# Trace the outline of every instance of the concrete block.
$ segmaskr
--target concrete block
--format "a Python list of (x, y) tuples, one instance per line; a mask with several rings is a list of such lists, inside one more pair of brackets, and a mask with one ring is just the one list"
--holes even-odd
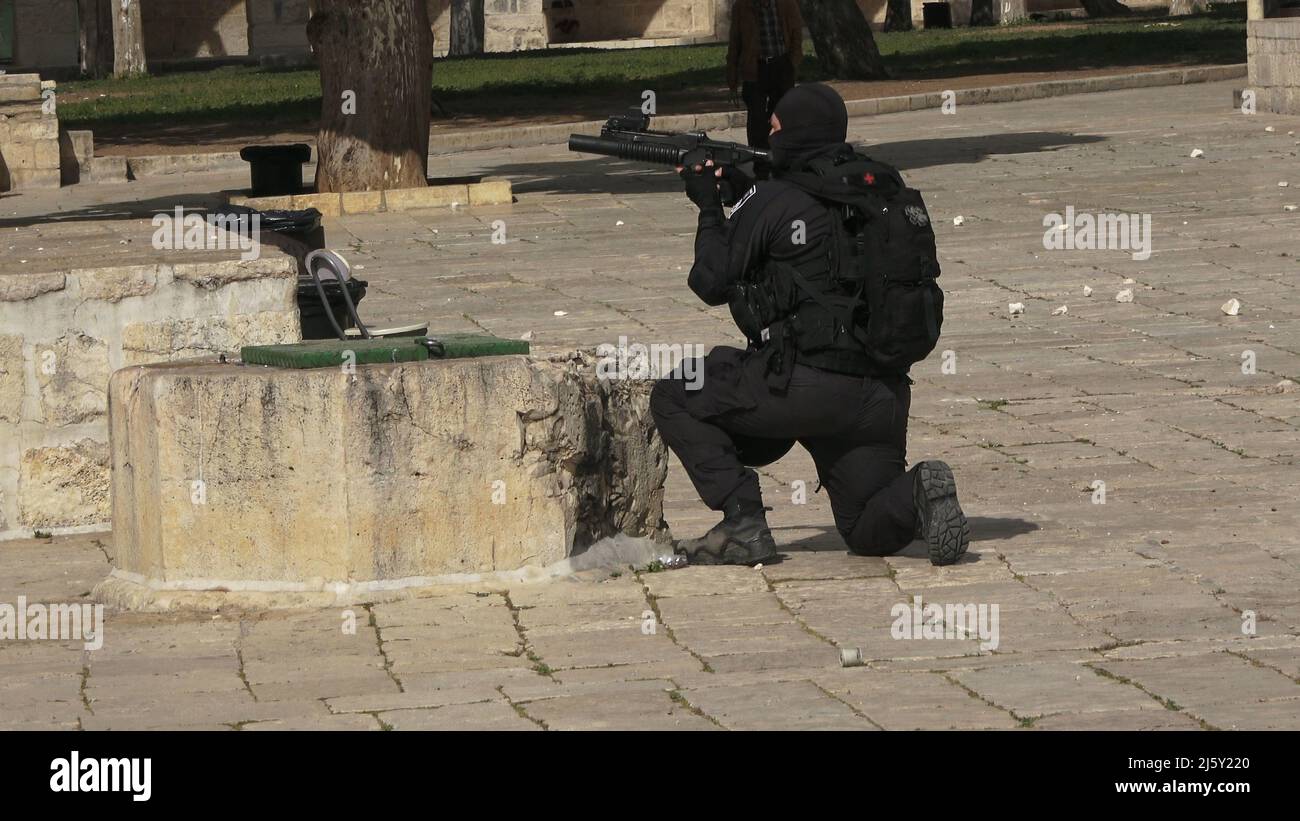
[(61, 182), (65, 185), (78, 184), (83, 178), (90, 179), (93, 156), (93, 132), (80, 130), (76, 131), (60, 130), (58, 134), (60, 154)]
[(312, 193), (308, 194), (293, 195), (290, 200), (290, 209), (297, 210), (315, 208), (320, 211), (323, 216), (330, 217), (336, 217), (341, 215), (341, 195), (337, 193)]
[(137, 266), (118, 266), (89, 269), (74, 269), (70, 273), (79, 283), (81, 299), (100, 300), (112, 303), (118, 302), (125, 298), (142, 296), (152, 292), (158, 283), (158, 265), (139, 265)]
[(385, 201), (388, 211), (401, 211), (426, 208), (447, 207), (456, 202), (465, 207), (470, 201), (468, 185), (436, 185), (423, 188), (399, 189), (392, 189), (385, 192)]
[(36, 140), (32, 143), (34, 168), (42, 170), (60, 170), (60, 148), (58, 140), (56, 127), (51, 138)]
[(881, 97), (877, 101), (877, 113), (882, 114), (896, 113), (910, 110), (910, 96)]
[(64, 289), (66, 285), (66, 275), (61, 272), (36, 274), (0, 274), (0, 302), (17, 302), (36, 298), (44, 294)]
[(15, 141), (0, 144), (0, 154), (6, 166), (13, 172), (35, 168), (35, 157), (34, 146), (29, 142), (25, 141), (19, 142)]
[(229, 365), (156, 366), (119, 370), (111, 380), (115, 570), (96, 592), (107, 602), (140, 609), (217, 606), (236, 602), (267, 607), (334, 604), (403, 595), (456, 574), (490, 573), (555, 562), (612, 533), (667, 538), (661, 514), (667, 455), (648, 415), (648, 383), (597, 381), (592, 358), (573, 355), (543, 360), (516, 356), (358, 367), (354, 375), (335, 369), (297, 370)]
[(57, 166), (52, 168), (32, 168), (10, 169), (10, 177), (13, 187), (17, 189), (28, 188), (58, 188), (61, 184), (61, 172)]
[(509, 179), (501, 177), (489, 177), (476, 184), (468, 185), (469, 205), (477, 205), (510, 204), (513, 200), (511, 183)]
[(374, 213), (379, 212), (383, 206), (383, 192), (378, 191), (352, 192), (341, 194), (341, 207), (344, 214)]
[(41, 101), (41, 89), (39, 84), (12, 84), (8, 85), (0, 85), (0, 103), (18, 102)]
[(126, 181), (129, 177), (126, 157), (109, 156), (111, 157), (92, 157), (90, 168), (90, 181), (97, 182), (119, 182)]

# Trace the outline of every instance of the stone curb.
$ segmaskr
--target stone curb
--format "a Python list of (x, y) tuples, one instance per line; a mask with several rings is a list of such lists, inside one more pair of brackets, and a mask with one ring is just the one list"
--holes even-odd
[(336, 217), (346, 214), (378, 213), (463, 205), (467, 206), (508, 204), (513, 201), (511, 181), (502, 177), (484, 177), (477, 182), (453, 184), (434, 184), (424, 188), (392, 189), (381, 191), (315, 194), (252, 198), (236, 193), (228, 194), (227, 203), (261, 210), (317, 208), (323, 216)]
[[(954, 91), (956, 105), (1020, 101), (1076, 94), (1221, 81), (1247, 77), (1247, 65), (1241, 64), (1160, 70), (1140, 73), (994, 86)], [(604, 120), (591, 120), (522, 127), (495, 127), (431, 135), (429, 151), (431, 156), (469, 150), (525, 147), (564, 143), (571, 133), (598, 134)], [(128, 158), (126, 164), (131, 179), (178, 173), (204, 173), (242, 169), (246, 167), (236, 151), (209, 154), (151, 155)], [(937, 108), (944, 103), (942, 91), (847, 101), (850, 117), (856, 117)], [(743, 127), (747, 118), (745, 111), (725, 111), (655, 118), (655, 128), (672, 131), (702, 130), (717, 131)]]

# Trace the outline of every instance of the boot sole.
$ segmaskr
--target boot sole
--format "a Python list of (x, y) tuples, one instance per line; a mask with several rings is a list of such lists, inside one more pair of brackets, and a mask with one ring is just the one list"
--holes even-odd
[(751, 566), (765, 562), (776, 557), (777, 553), (774, 543), (769, 545), (755, 544), (747, 545), (732, 541), (727, 543), (720, 555), (715, 552), (703, 550), (688, 551), (680, 548), (674, 549), (676, 554), (686, 556), (690, 565), (718, 565)]
[(949, 466), (941, 461), (927, 461), (918, 464), (918, 479), (914, 487), (914, 500), (921, 523), (922, 538), (927, 542), (931, 564), (942, 566), (956, 563), (967, 551), (970, 538), (968, 521), (957, 500), (955, 479)]

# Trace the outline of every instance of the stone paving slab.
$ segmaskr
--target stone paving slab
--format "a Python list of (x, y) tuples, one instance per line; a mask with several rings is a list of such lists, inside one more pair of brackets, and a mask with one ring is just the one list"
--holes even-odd
[[(947, 315), (940, 350), (915, 368), (910, 454), (951, 461), (973, 529), (972, 553), (955, 567), (932, 568), (919, 544), (883, 560), (846, 554), (810, 458), (799, 449), (759, 472), (784, 560), (759, 569), (703, 567), (513, 586), (496, 592), (449, 589), (424, 597), (342, 611), (146, 615), (108, 612), (103, 648), (87, 651), (79, 641), (0, 641), (0, 728), (419, 729), (1300, 729), (1300, 495), (1298, 391), (1283, 380), (1300, 381), (1300, 257), (1296, 251), (1300, 196), (1300, 117), (1244, 116), (1230, 106), (1232, 84), (1126, 91), (853, 119), (851, 130), (925, 193), (939, 237)], [(578, 156), (557, 145), (443, 156), (439, 173), (510, 176), (515, 204), (328, 218), (327, 238), (372, 285), (361, 311), (375, 323), (428, 319), (435, 329), (530, 337), (537, 352), (620, 341), (709, 346), (739, 342), (725, 308), (704, 307), (685, 289), (695, 218), (670, 171)], [(232, 175), (198, 175), (7, 196), (0, 204), (6, 243), (69, 258), (137, 253), (151, 214), (240, 184)], [(104, 533), (11, 542), (0, 548), (0, 601), (83, 602), (107, 569)], [(1140, 261), (1124, 250), (1047, 251), (1042, 218), (1069, 205), (1084, 213), (1126, 209), (1152, 215), (1152, 256)], [(978, 636), (898, 639), (896, 610), (915, 601), (999, 606), (998, 647), (982, 650)], [(666, 517), (678, 536), (697, 534), (714, 522), (674, 460), (665, 494)], [(841, 668), (843, 648), (862, 650), (864, 666)], [(505, 221), (507, 243), (492, 244), (493, 221)], [(1219, 311), (1230, 296), (1243, 302), (1239, 317)], [(1255, 373), (1242, 372), (1243, 351), (1255, 352)]]

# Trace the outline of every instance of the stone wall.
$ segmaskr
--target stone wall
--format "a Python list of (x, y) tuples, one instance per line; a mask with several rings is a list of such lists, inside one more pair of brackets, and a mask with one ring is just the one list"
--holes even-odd
[(78, 65), (78, 17), (76, 0), (14, 0), (14, 65), (18, 67), (64, 67)]
[(53, 81), (43, 82), (37, 74), (0, 74), (0, 192), (25, 188), (59, 187), (61, 178), (59, 130)]
[(715, 30), (715, 4), (727, 4), (731, 0), (658, 0), (654, 2), (643, 0), (544, 0), (543, 4), (550, 43), (584, 42), (630, 38), (646, 39), (712, 37)]
[(1253, 19), (1248, 21), (1248, 68), (1250, 89), (1255, 93), (1256, 111), (1284, 114), (1300, 114), (1300, 18), (1278, 18), (1274, 19)]
[(249, 54), (249, 24), (244, 0), (143, 0), (141, 10), (147, 60), (167, 60), (216, 57), (242, 56)]
[(548, 43), (547, 24), (544, 8), (550, 0), (485, 0), (485, 50), (489, 52), (507, 52), (519, 50), (545, 48)]
[(110, 373), (122, 367), (234, 351), (242, 345), (293, 341), (300, 337), (296, 300), (296, 263), (268, 247), (260, 260), (90, 268), (48, 273), (0, 273), (0, 538), (31, 537), (33, 530), (105, 529), (109, 521), (107, 388)]
[(131, 368), (114, 373), (110, 385), (113, 515), (112, 576), (95, 591), (107, 603), (132, 608), (328, 605), (398, 595), (458, 576), (519, 570), (557, 562), (614, 533), (668, 539), (661, 512), (668, 455), (650, 419), (648, 382), (597, 380), (591, 356), (573, 354), (544, 359), (516, 356), (300, 370), (224, 364)]
[(278, 55), (305, 55), (311, 51), (306, 35), (306, 24), (310, 15), (309, 0), (247, 0), (247, 34), (248, 54), (255, 56)]

